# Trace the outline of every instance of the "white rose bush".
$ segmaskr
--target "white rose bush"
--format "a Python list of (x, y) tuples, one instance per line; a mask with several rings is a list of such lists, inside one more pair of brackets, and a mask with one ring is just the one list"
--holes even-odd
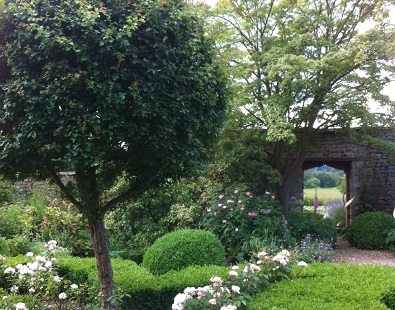
[(63, 278), (58, 275), (55, 268), (57, 260), (54, 255), (57, 244), (56, 240), (51, 240), (46, 245), (47, 251), (40, 255), (35, 255), (31, 251), (26, 254), (30, 261), (24, 264), (18, 264), (15, 266), (6, 266), (4, 257), (0, 257), (0, 283), (2, 288), (9, 288), (5, 291), (0, 291), (0, 309), (31, 310), (41, 308), (37, 305), (30, 309), (24, 301), (17, 302), (19, 297), (23, 297), (30, 296), (34, 297), (47, 308), (62, 310), (70, 310), (83, 309), (83, 304), (86, 294), (86, 286), (72, 283), (68, 280)]
[(257, 253), (254, 262), (232, 266), (229, 271), (227, 280), (214, 275), (210, 280), (212, 284), (202, 287), (187, 287), (183, 292), (176, 295), (172, 306), (172, 310), (228, 310), (245, 309), (247, 302), (254, 294), (268, 286), (272, 282), (287, 278), (290, 273), (291, 256), (290, 252), (286, 250), (282, 250), (272, 257), (264, 251)]

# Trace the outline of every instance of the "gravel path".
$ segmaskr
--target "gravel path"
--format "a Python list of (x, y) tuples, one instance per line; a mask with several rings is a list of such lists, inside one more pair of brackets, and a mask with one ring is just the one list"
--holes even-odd
[(347, 241), (343, 240), (337, 240), (337, 255), (335, 259), (335, 263), (358, 264), (374, 264), (387, 265), (395, 267), (395, 256), (393, 253), (386, 251), (361, 250), (351, 246)]

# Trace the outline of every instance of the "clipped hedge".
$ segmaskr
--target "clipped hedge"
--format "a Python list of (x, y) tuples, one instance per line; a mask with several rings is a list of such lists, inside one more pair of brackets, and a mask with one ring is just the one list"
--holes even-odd
[(155, 241), (154, 243), (146, 252), (143, 259), (143, 266), (152, 273), (157, 275), (164, 274), (172, 270), (180, 270), (190, 266), (218, 265), (219, 266), (224, 265), (225, 261), (225, 251), (218, 238), (213, 233), (203, 230), (183, 229), (167, 234)]
[(347, 233), (347, 236), (351, 244), (358, 248), (365, 249), (385, 249), (388, 247), (386, 243), (386, 239), (390, 230), (395, 228), (395, 221), (392, 216), (386, 213), (382, 212), (366, 212), (356, 217), (353, 222)]
[(395, 288), (394, 286), (390, 288), (382, 295), (381, 300), (381, 302), (386, 305), (388, 309), (395, 310)]
[[(229, 268), (217, 266), (192, 266), (180, 271), (172, 271), (163, 275), (157, 276), (153, 275), (146, 269), (131, 261), (119, 259), (112, 259), (112, 263), (116, 287), (121, 288), (129, 297), (124, 297), (123, 309), (146, 310), (170, 310), (175, 296), (189, 286), (203, 286), (209, 284), (212, 276), (217, 275), (227, 279)], [(93, 258), (82, 258), (69, 257), (59, 259), (57, 266), (59, 274), (77, 283), (88, 282), (90, 289), (90, 298), (96, 296), (99, 287), (95, 259)]]
[(255, 295), (248, 304), (247, 310), (258, 310), (281, 309), (297, 310), (312, 309), (328, 310), (341, 309), (347, 310), (366, 309), (383, 310), (387, 309), (385, 305), (381, 303), (380, 299), (383, 292), (393, 285), (395, 276), (395, 268), (387, 266), (371, 265), (345, 265), (323, 264), (313, 264), (304, 269), (294, 268), (293, 273), (293, 278), (276, 283), (270, 286), (267, 291)]
[(319, 238), (328, 242), (335, 242), (336, 238), (336, 226), (333, 220), (327, 218), (325, 220), (321, 214), (320, 214), (307, 211), (303, 212), (295, 212), (290, 214), (289, 221), (289, 225), (291, 236), (295, 238), (300, 241), (308, 234)]

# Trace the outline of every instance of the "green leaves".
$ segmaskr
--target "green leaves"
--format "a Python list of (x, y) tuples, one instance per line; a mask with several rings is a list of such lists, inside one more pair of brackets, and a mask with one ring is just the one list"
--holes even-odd
[(205, 38), (202, 23), (194, 9), (178, 1), (129, 3), (113, 1), (103, 3), (97, 0), (77, 1), (60, 1), (18, 0), (6, 2), (6, 8), (2, 16), (5, 31), (0, 43), (2, 47), (1, 58), (11, 73), (1, 86), (2, 105), (0, 110), (2, 171), (11, 175), (21, 171), (29, 175), (38, 173), (45, 174), (43, 167), (45, 162), (51, 164), (55, 170), (74, 169), (78, 163), (97, 169), (98, 184), (111, 184), (119, 174), (126, 173), (138, 183), (151, 180), (154, 175), (158, 181), (166, 177), (177, 176), (185, 171), (204, 155), (204, 146), (212, 140), (218, 130), (226, 100), (224, 91), (225, 81), (221, 72), (214, 62), (210, 44)]

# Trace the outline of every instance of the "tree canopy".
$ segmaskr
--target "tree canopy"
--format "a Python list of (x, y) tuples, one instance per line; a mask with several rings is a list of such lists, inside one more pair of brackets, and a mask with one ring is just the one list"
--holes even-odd
[[(268, 0), (221, 0), (213, 12), (212, 34), (216, 39), (219, 52), (233, 82), (233, 110), (241, 131), (247, 128), (259, 128), (265, 131), (266, 142), (262, 147), (271, 165), (280, 174), (280, 184), (279, 188), (281, 204), (286, 205), (289, 186), (301, 167), (309, 146), (309, 139), (316, 129), (383, 124), (383, 119), (369, 110), (369, 102), (373, 99), (385, 106), (390, 103), (389, 98), (381, 94), (384, 85), (388, 84), (394, 76), (394, 26), (387, 21), (388, 8), (394, 1), (356, 0), (330, 0), (307, 1), (284, 0), (280, 1)], [(372, 29), (363, 32), (361, 27), (369, 23), (376, 23)]]
[[(107, 245), (104, 233), (103, 218), (106, 211), (115, 207), (121, 202), (139, 195), (150, 186), (166, 178), (178, 176), (184, 173), (204, 156), (206, 146), (215, 136), (220, 124), (225, 106), (225, 79), (215, 63), (211, 42), (206, 39), (202, 21), (192, 7), (178, 0), (158, 1), (113, 1), (6, 0), (1, 16), (0, 57), (1, 71), (0, 104), (0, 172), (8, 176), (28, 176), (51, 177), (89, 221), (101, 278), (105, 307), (110, 307), (107, 299), (113, 292)], [(76, 171), (77, 190), (73, 192), (64, 186), (57, 173), (65, 169)], [(108, 191), (121, 177), (125, 180), (123, 187), (115, 191)]]

